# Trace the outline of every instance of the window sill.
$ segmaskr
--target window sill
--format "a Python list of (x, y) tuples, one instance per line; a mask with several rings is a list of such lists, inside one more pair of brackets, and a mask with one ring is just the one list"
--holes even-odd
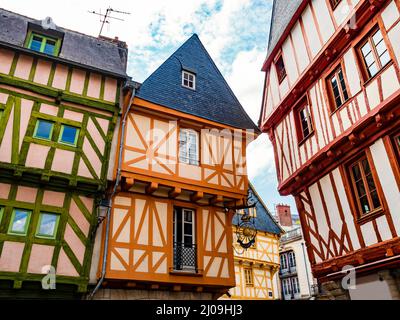
[(197, 274), (196, 272), (185, 271), (175, 270), (172, 268), (170, 268), (169, 274), (172, 275), (177, 276), (181, 276), (198, 277), (203, 277), (203, 272), (202, 270), (198, 270)]
[(376, 74), (372, 77), (364, 81), (363, 87), (366, 88), (366, 87), (383, 73), (394, 64), (392, 59), (386, 65), (379, 70), (377, 74)]
[(376, 209), (367, 214), (365, 214), (359, 217), (357, 221), (359, 225), (360, 224), (364, 224), (376, 219), (377, 218), (384, 215), (385, 213), (384, 209), (382, 207), (377, 209)]
[(315, 131), (312, 131), (309, 135), (303, 138), (298, 144), (299, 147), (302, 145), (313, 136), (314, 136)]

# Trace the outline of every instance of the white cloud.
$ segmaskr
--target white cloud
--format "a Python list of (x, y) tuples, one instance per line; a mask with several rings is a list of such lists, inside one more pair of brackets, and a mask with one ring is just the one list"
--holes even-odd
[(274, 180), (276, 179), (275, 170), (274, 157), (274, 153), (272, 145), (269, 140), (268, 136), (266, 134), (262, 134), (262, 135), (248, 146), (247, 151), (247, 162), (248, 174), (250, 181), (261, 175), (269, 179)]

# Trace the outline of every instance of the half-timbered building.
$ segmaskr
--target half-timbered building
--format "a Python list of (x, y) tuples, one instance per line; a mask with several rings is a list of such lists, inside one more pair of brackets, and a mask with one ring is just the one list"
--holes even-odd
[(236, 285), (232, 243), (232, 220), (234, 207), (245, 202), (248, 188), (245, 158), (247, 144), (257, 135), (258, 129), (245, 112), (197, 36), (193, 35), (151, 75), (141, 85), (134, 97), (126, 97), (133, 100), (127, 111), (126, 123), (120, 126), (121, 161), (116, 156), (115, 177), (121, 176), (121, 183), (113, 199), (109, 228), (104, 227), (98, 279), (105, 270), (102, 288), (95, 295), (96, 299), (183, 298), (216, 298)]
[[(224, 295), (223, 299), (246, 300), (275, 300), (279, 298), (278, 273), (280, 263), (279, 256), (279, 243), (280, 237), (284, 232), (275, 220), (252, 184), (249, 184), (249, 191), (250, 201), (256, 205), (247, 209), (238, 210), (233, 219), (233, 225), (232, 229), (233, 233), (234, 263), (236, 286), (229, 290), (229, 295)], [(257, 231), (254, 243), (248, 248), (243, 248), (238, 242), (238, 231), (240, 236), (241, 223), (244, 217), (248, 218), (256, 231)]]
[(119, 112), (120, 85), (125, 82), (127, 53), (126, 45), (118, 41), (95, 38), (56, 26), (50, 18), (39, 21), (0, 9), (0, 287), (0, 295), (17, 296), (77, 297), (87, 289), (93, 244), (92, 234), (97, 222), (97, 206), (107, 185), (107, 173), (112, 139)]
[[(400, 119), (400, 76), (399, 72), (400, 52), (400, 0), (365, 1), (361, 0), (300, 0), (290, 1), (276, 0), (274, 4), (268, 52), (263, 68), (266, 74), (264, 95), (259, 124), (263, 132), (267, 132), (274, 146), (280, 194), (295, 197), (314, 275), (324, 284), (327, 291), (342, 298), (400, 298), (396, 285), (399, 281), (400, 247), (399, 235), (400, 231), (400, 147), (399, 129)], [(348, 273), (356, 275), (356, 288), (345, 290), (348, 286), (340, 281)]]

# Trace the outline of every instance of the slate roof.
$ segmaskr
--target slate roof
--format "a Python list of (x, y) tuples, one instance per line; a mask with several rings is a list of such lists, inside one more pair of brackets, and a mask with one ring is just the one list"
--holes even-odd
[[(283, 234), (284, 232), (283, 230), (275, 220), (270, 212), (261, 198), (255, 190), (254, 186), (250, 182), (249, 187), (251, 196), (250, 199), (256, 202), (256, 216), (254, 219), (255, 227), (258, 231), (267, 232), (273, 234)], [(235, 214), (231, 224), (237, 226), (240, 222), (241, 217), (237, 214)]]
[[(258, 128), (247, 114), (225, 80), (205, 48), (196, 34), (194, 34), (176, 51), (153, 73), (144, 81), (137, 94), (138, 98), (179, 111), (223, 124), (243, 129), (252, 129), (259, 133)], [(182, 86), (182, 70), (186, 70), (196, 74), (196, 90), (189, 89)]]
[[(126, 77), (127, 54), (127, 49), (122, 42), (113, 43), (56, 26), (56, 31), (63, 33), (64, 36), (59, 57), (66, 60), (115, 74), (119, 76)], [(15, 46), (24, 47), (25, 40), (27, 35), (28, 23), (32, 23), (36, 25), (40, 25), (40, 21), (0, 8), (0, 41)]]
[(303, 1), (304, 0), (274, 0), (271, 22), (267, 58), (268, 58), (280, 39), (289, 23), (292, 18)]

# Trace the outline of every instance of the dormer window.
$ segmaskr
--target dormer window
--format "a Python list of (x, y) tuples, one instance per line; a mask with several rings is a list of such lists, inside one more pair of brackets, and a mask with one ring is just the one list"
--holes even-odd
[(30, 34), (29, 41), (27, 47), (32, 50), (50, 55), (57, 56), (59, 52), (60, 44), (60, 40), (55, 38), (50, 37), (37, 33), (33, 32)]
[(190, 89), (195, 90), (196, 84), (196, 75), (193, 73), (183, 70), (182, 73), (182, 86)]

